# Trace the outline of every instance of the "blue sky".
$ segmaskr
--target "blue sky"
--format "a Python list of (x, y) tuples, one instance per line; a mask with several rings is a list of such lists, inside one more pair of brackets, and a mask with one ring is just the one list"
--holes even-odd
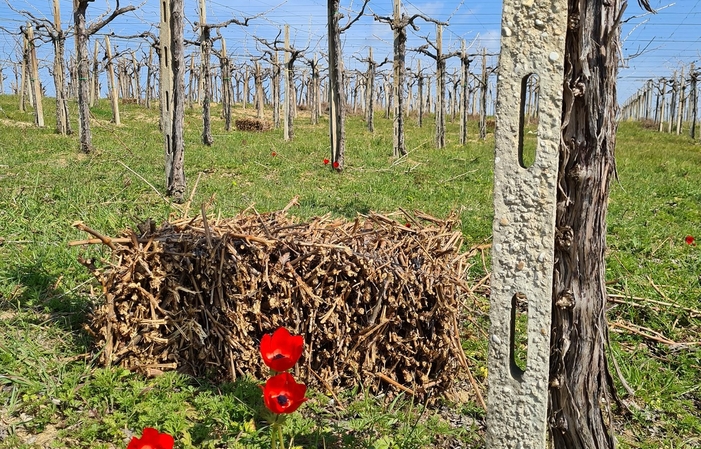
[[(643, 85), (646, 79), (667, 76), (694, 61), (701, 67), (701, 0), (682, 0), (674, 3), (658, 0), (651, 0), (652, 6), (659, 9), (659, 13), (645, 15), (635, 0), (631, 0), (624, 17), (626, 21), (622, 29), (624, 65), (621, 69), (618, 89), (621, 102)], [(215, 23), (231, 19), (257, 16), (246, 28), (232, 25), (221, 31), (227, 41), (228, 52), (242, 61), (259, 54), (254, 36), (272, 40), (284, 24), (289, 24), (292, 43), (297, 49), (307, 49), (306, 54), (309, 58), (326, 51), (326, 0), (272, 0), (237, 2), (222, 0), (207, 0), (207, 22)], [(498, 52), (501, 2), (468, 0), (438, 1), (403, 0), (402, 6), (408, 14), (419, 13), (451, 24), (443, 32), (444, 52), (457, 51), (463, 38), (472, 52), (479, 53), (484, 46), (490, 54)], [(353, 56), (365, 59), (369, 48), (373, 47), (374, 59), (380, 61), (386, 56), (391, 59), (392, 32), (388, 25), (363, 17), (344, 34), (344, 59), (350, 68), (364, 68)], [(157, 34), (158, 1), (145, 0), (138, 11), (118, 18), (102, 31), (125, 35), (150, 30)], [(0, 30), (0, 64), (4, 67), (5, 91), (14, 77), (10, 66), (18, 60), (17, 43), (14, 37)], [(10, 0), (14, 8), (27, 10), (40, 17), (51, 17), (51, 0)], [(435, 25), (418, 20), (420, 31), (410, 30), (409, 49), (425, 44), (424, 37), (435, 38)], [(9, 9), (5, 0), (0, 2), (0, 27), (13, 30), (23, 23), (21, 16)], [(392, 0), (371, 0), (368, 11), (383, 16), (392, 15)], [(94, 19), (114, 5), (114, 1), (99, 0), (90, 4), (88, 17)], [(72, 0), (61, 0), (63, 28), (71, 26)], [(113, 38), (112, 44), (123, 50), (129, 47), (147, 50), (147, 44)], [(198, 1), (186, 0), (186, 17), (191, 22), (198, 20)], [(359, 0), (341, 0), (342, 12), (357, 11), (362, 4)], [(40, 58), (45, 58), (42, 71), (48, 77), (49, 44), (44, 44), (44, 48), (39, 50)], [(410, 52), (406, 63), (413, 66), (418, 56)], [(449, 71), (460, 64), (456, 58), (448, 62)], [(192, 26), (186, 24), (186, 34), (195, 39)], [(474, 60), (473, 69), (479, 73), (479, 60)], [(496, 57), (489, 59), (488, 66), (496, 65)], [(74, 47), (71, 41), (66, 49), (71, 53)], [(432, 60), (426, 60), (421, 66), (431, 66)], [(129, 4), (128, 0), (122, 0), (122, 6)]]

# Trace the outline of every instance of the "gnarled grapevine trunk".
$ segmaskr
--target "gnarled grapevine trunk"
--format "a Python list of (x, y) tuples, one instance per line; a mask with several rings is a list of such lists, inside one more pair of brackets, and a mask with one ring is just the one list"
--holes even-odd
[(615, 172), (614, 151), (617, 126), (616, 80), (620, 46), (618, 22), (624, 3), (619, 0), (568, 0), (569, 21), (566, 39), (565, 70), (563, 105), (563, 125), (561, 137), (553, 294), (551, 343), (549, 423), (554, 449), (613, 448), (615, 441), (610, 429), (611, 423), (610, 408), (616, 394), (608, 370), (606, 354), (607, 337), (605, 276), (606, 216), (610, 182)]
[(340, 171), (344, 168), (345, 158), (345, 111), (346, 103), (345, 94), (342, 90), (344, 85), (344, 78), (341, 41), (341, 33), (339, 25), (339, 17), (338, 13), (340, 6), (340, 0), (329, 0), (328, 5), (328, 20), (329, 64), (329, 116), (331, 151), (331, 158), (334, 168)]
[(84, 153), (90, 153), (92, 150), (92, 136), (90, 128), (89, 89), (90, 87), (88, 83), (89, 75), (89, 66), (87, 45), (88, 41), (88, 34), (86, 22), (86, 10), (88, 5), (88, 1), (74, 1), (74, 30), (76, 53), (77, 73), (79, 125), (80, 139), (80, 151)]

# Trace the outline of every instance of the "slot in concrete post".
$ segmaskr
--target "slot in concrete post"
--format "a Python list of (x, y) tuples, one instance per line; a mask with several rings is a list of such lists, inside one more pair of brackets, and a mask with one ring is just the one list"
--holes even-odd
[[(487, 432), (487, 448), (545, 449), (547, 440), (547, 417), (554, 237), (558, 159), (562, 110), (564, 49), (567, 21), (567, 2), (563, 0), (504, 0), (503, 8), (496, 109), (493, 242), (491, 287)], [(528, 82), (531, 77), (537, 78), (539, 86), (537, 141), (535, 156), (531, 165), (526, 167), (523, 156), (525, 108)], [(516, 364), (515, 334), (516, 308), (525, 305), (527, 312), (527, 349), (524, 368)]]

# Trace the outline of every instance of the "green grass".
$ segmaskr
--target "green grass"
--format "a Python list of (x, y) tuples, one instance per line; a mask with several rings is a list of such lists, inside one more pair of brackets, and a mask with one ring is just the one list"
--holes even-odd
[[(630, 386), (635, 392), (631, 416), (624, 423), (627, 435), (634, 436), (637, 447), (695, 447), (700, 445), (701, 423), (701, 316), (680, 307), (701, 310), (701, 248), (685, 244), (684, 239), (686, 235), (701, 236), (701, 146), (685, 136), (662, 134), (625, 122), (619, 135), (618, 162), (619, 183), (613, 186), (608, 219), (608, 250), (607, 273), (611, 293), (621, 295), (623, 300), (637, 305), (617, 304), (610, 310), (610, 320), (619, 319), (652, 329), (680, 345), (661, 344), (624, 333), (615, 335), (614, 353)], [(666, 306), (642, 300), (624, 298), (644, 298), (677, 305)], [(684, 345), (687, 341), (697, 345)]]
[[(94, 154), (78, 154), (77, 136), (59, 137), (52, 131), (53, 103), (45, 101), (47, 129), (34, 129), (32, 112), (18, 113), (16, 97), (0, 96), (0, 383), (0, 448), (67, 447), (120, 448), (146, 425), (174, 434), (179, 447), (269, 447), (270, 435), (258, 412), (261, 405), (257, 379), (243, 379), (233, 384), (213, 385), (170, 372), (152, 379), (117, 369), (97, 366), (89, 338), (82, 329), (88, 309), (101, 298), (95, 282), (77, 258), (108, 258), (110, 252), (101, 246), (69, 247), (68, 242), (88, 237), (71, 226), (77, 219), (110, 236), (149, 217), (159, 223), (183, 212), (164, 200), (163, 152), (156, 111), (124, 104), (121, 127), (111, 125), (109, 103), (103, 100), (93, 110)], [(613, 185), (609, 211), (607, 274), (611, 293), (620, 301), (609, 310), (610, 321), (647, 327), (680, 345), (663, 344), (612, 326), (612, 352), (635, 395), (628, 398), (614, 371), (620, 393), (631, 412), (617, 414), (616, 427), (622, 448), (695, 447), (701, 434), (701, 347), (684, 343), (701, 341), (701, 317), (686, 309), (701, 310), (701, 247), (684, 244), (686, 234), (701, 238), (701, 146), (684, 136), (659, 134), (632, 123), (622, 123), (618, 137), (618, 181)], [(229, 217), (252, 205), (260, 212), (282, 209), (296, 195), (300, 205), (291, 211), (302, 219), (328, 213), (349, 218), (368, 211), (420, 210), (442, 218), (456, 210), (468, 245), (488, 243), (491, 235), (493, 135), (479, 142), (475, 123), (471, 123), (469, 144), (457, 145), (458, 123), (448, 123), (448, 147), (434, 150), (431, 119), (420, 129), (412, 118), (407, 125), (407, 158), (393, 159), (391, 122), (378, 113), (375, 133), (368, 133), (360, 117), (348, 117), (346, 170), (339, 174), (322, 165), (329, 152), (326, 121), (313, 127), (302, 113), (295, 123), (295, 140), (284, 143), (281, 129), (262, 133), (225, 132), (215, 107), (212, 147), (200, 144), (201, 121), (199, 109), (186, 109), (185, 165), (189, 196), (199, 176), (191, 207), (196, 211), (205, 201), (213, 212)], [(482, 447), (484, 413), (470, 400), (462, 404), (443, 403), (429, 408), (402, 395), (392, 401), (367, 394), (361, 385), (332, 399), (318, 392), (288, 422), (286, 440), (302, 447), (413, 448), (448, 447), (458, 439), (470, 447)], [(479, 383), (485, 385), (487, 319), (483, 313), (464, 322), (464, 346)], [(478, 255), (469, 273), (476, 280), (486, 274)], [(477, 308), (486, 311), (489, 300), (480, 297)]]

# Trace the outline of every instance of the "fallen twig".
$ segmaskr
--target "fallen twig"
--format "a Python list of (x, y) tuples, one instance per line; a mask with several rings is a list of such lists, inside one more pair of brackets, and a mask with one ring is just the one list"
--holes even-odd
[(654, 304), (668, 307), (672, 307), (689, 312), (696, 316), (701, 316), (701, 310), (691, 308), (682, 306), (678, 304), (667, 302), (660, 301), (647, 298), (613, 294), (608, 295), (610, 302), (635, 306), (643, 306), (640, 304), (635, 302), (629, 301), (623, 301), (620, 299), (627, 299), (635, 301), (642, 301)]
[(195, 194), (201, 177), (203, 172), (199, 172), (195, 183), (189, 197), (188, 201), (184, 204), (182, 216), (183, 218), (188, 217), (189, 213), (189, 210)]
[(135, 175), (155, 191), (164, 201), (170, 205), (175, 208), (179, 208), (180, 206), (175, 204), (171, 201), (157, 189), (149, 182), (145, 178), (125, 164), (121, 161), (116, 161), (119, 163)]
[(447, 183), (463, 177), (469, 175), (469, 174), (477, 172), (479, 170), (471, 170), (454, 176), (443, 181), (441, 182), (446, 183)]
[[(468, 375), (469, 380), (472, 386), (478, 401), (483, 410), (487, 410), (486, 404), (481, 393), (477, 384), (471, 372), (471, 370), (463, 351), (462, 347), (458, 338), (453, 339), (453, 343), (456, 347), (456, 353), (458, 354), (458, 358), (466, 371)], [(454, 316), (454, 324), (457, 333), (458, 328), (459, 330), (457, 320)]]
[(650, 276), (646, 276), (649, 281), (651, 285), (657, 292), (661, 296), (666, 300), (671, 302), (671, 301), (661, 290), (653, 281)]
[(636, 325), (632, 323), (625, 324), (618, 321), (615, 321), (608, 323), (612, 326), (624, 329), (632, 333), (643, 337), (650, 340), (669, 345), (677, 345), (678, 343), (674, 341), (669, 339), (663, 335), (658, 332), (651, 329)]

